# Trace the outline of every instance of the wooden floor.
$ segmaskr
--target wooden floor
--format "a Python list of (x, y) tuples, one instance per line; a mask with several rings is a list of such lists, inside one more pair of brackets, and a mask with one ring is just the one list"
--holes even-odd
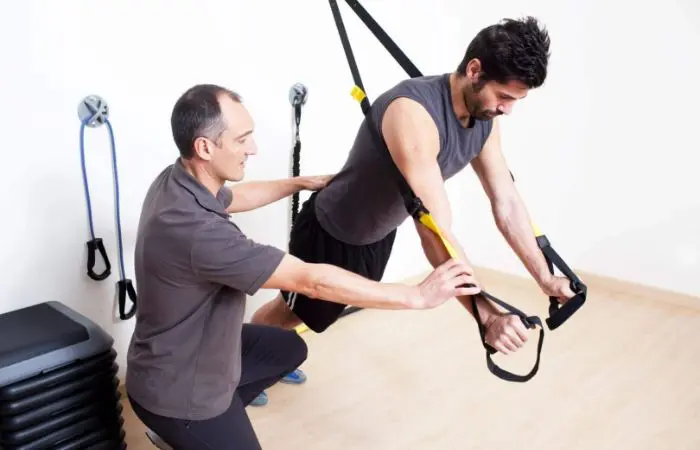
[[(347, 317), (323, 334), (304, 333), (311, 354), (303, 367), (310, 379), (302, 386), (277, 385), (269, 390), (269, 406), (248, 409), (265, 450), (395, 450), (517, 449), (522, 450), (671, 450), (700, 449), (700, 388), (700, 299), (691, 298), (588, 276), (589, 301), (563, 328), (545, 333), (540, 372), (528, 383), (508, 383), (494, 377), (487, 369), (475, 324), (456, 301), (435, 310), (418, 312), (362, 311)], [(547, 317), (547, 301), (530, 281), (482, 270), (479, 277), (490, 292), (515, 304), (528, 313)], [(507, 370), (526, 373), (535, 359), (536, 332), (520, 353), (495, 358)], [(129, 449), (152, 449), (131, 409), (124, 405)]]

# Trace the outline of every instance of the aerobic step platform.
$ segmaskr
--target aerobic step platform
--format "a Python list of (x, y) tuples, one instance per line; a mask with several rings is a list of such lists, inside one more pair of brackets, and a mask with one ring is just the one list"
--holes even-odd
[(112, 337), (93, 322), (59, 302), (45, 302), (0, 315), (0, 450), (24, 450), (122, 449), (126, 448), (119, 391), (118, 368)]

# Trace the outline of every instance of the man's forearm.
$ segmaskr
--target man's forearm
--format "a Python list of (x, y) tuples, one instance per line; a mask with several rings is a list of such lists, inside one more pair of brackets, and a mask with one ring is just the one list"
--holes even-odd
[(497, 227), (509, 245), (517, 255), (531, 275), (541, 287), (546, 285), (552, 277), (545, 259), (537, 243), (527, 210), (520, 197), (516, 195), (511, 199), (499, 202), (492, 208)]
[(324, 299), (362, 308), (383, 309), (406, 309), (416, 306), (418, 297), (418, 287), (401, 284), (385, 283), (378, 283), (353, 273), (328, 264), (311, 264), (301, 288), (304, 294), (312, 298)]
[[(451, 257), (440, 239), (436, 234), (419, 224), (421, 241), (424, 252), (427, 258), (433, 267), (437, 267)], [(477, 305), (482, 323), (490, 316), (498, 312), (496, 308), (489, 302), (481, 296), (477, 296)], [(453, 235), (448, 231), (442, 230), (445, 237), (458, 254), (459, 259), (471, 265), (461, 245)], [(472, 307), (472, 296), (460, 296), (456, 298), (468, 312), (476, 318), (475, 312)]]
[(301, 181), (297, 178), (288, 178), (290, 179), (271, 180), (244, 182), (230, 187), (233, 194), (233, 199), (231, 204), (227, 210), (230, 213), (242, 212), (251, 210), (262, 207), (291, 195), (299, 191), (303, 188)]

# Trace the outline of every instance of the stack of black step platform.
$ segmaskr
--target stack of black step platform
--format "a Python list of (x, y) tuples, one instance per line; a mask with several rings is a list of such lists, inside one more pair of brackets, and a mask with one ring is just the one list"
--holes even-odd
[(0, 314), (0, 450), (69, 449), (126, 449), (119, 391), (118, 369), (112, 337), (94, 323), (61, 303), (47, 302)]

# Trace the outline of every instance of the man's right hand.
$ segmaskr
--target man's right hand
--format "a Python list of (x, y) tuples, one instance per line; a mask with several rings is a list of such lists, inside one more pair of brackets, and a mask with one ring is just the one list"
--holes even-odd
[(418, 294), (412, 304), (411, 309), (427, 309), (434, 308), (441, 305), (448, 300), (460, 296), (471, 296), (479, 293), (480, 289), (477, 285), (472, 268), (463, 261), (453, 259), (449, 259), (435, 268), (435, 270), (418, 285)]
[(519, 316), (513, 314), (499, 313), (501, 312), (489, 316), (484, 324), (486, 330), (485, 335), (485, 342), (498, 351), (504, 354), (514, 352), (523, 346), (528, 339), (528, 331)]

